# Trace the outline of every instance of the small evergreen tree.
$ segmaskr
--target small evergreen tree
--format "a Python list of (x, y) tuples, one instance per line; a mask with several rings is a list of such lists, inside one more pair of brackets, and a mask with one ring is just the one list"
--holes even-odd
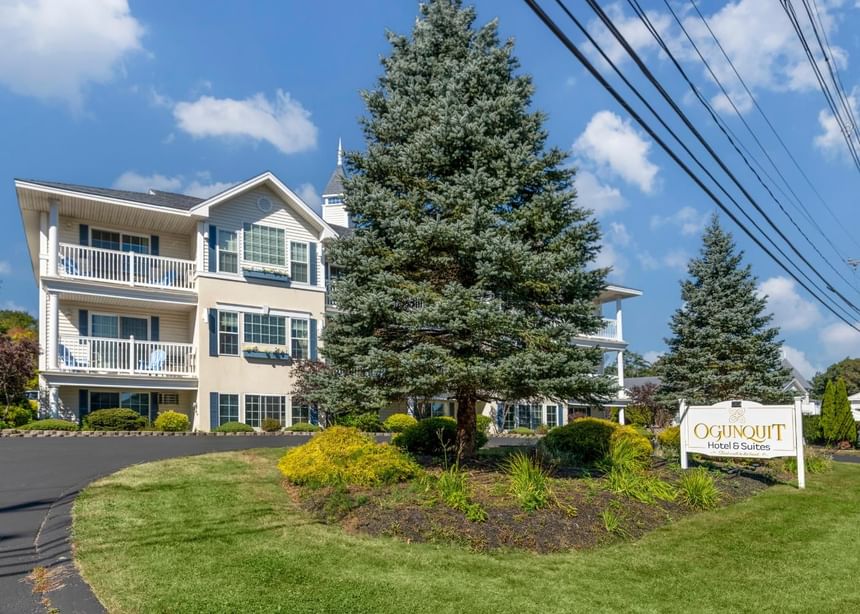
[(550, 398), (596, 401), (614, 390), (609, 378), (592, 376), (601, 351), (574, 345), (576, 335), (595, 331), (600, 324), (592, 303), (604, 285), (605, 269), (585, 269), (598, 252), (599, 229), (588, 211), (575, 205), (571, 171), (564, 166), (565, 154), (556, 148), (547, 149), (543, 115), (529, 110), (533, 88), (530, 78), (518, 74), (511, 42), (499, 44), (495, 22), (474, 30), (475, 10), (461, 8), (459, 0), (433, 0), (423, 5), (411, 37), (388, 34), (393, 50), (383, 61), (384, 73), (375, 89), (363, 94), (369, 114), (363, 121), (368, 151), (346, 158), (351, 172), (345, 183), (345, 202), (354, 222), (354, 234), (331, 242), (326, 256), (344, 272), (335, 289), (337, 309), (325, 326), (322, 352), (329, 368), (310, 374), (307, 396), (326, 409), (380, 409), (397, 398), (448, 394), (457, 400), (458, 439), (464, 455), (475, 453), (476, 405), (479, 400)]
[(833, 380), (827, 380), (821, 402), (821, 412), (820, 427), (821, 437), (826, 441), (831, 441), (829, 437), (833, 430), (834, 417), (835, 411), (835, 386)]
[(767, 298), (756, 295), (756, 282), (749, 265), (742, 266), (743, 252), (737, 253), (732, 236), (721, 228), (718, 217), (714, 215), (704, 233), (701, 255), (688, 264), (689, 279), (682, 282), (682, 305), (673, 315), (670, 325), (672, 336), (666, 340), (669, 350), (661, 362), (664, 392), (674, 398), (682, 397), (695, 404), (709, 404), (733, 398), (741, 398), (763, 402), (778, 402), (788, 399), (782, 389), (789, 373), (782, 367), (778, 328), (769, 325), (773, 317), (765, 312)]
[(830, 400), (831, 408), (828, 414), (828, 421), (824, 421), (824, 410), (822, 406), (822, 428), (825, 440), (829, 444), (847, 441), (853, 446), (857, 441), (857, 426), (853, 418), (844, 379), (840, 378), (834, 383), (828, 381), (827, 390), (832, 389)]

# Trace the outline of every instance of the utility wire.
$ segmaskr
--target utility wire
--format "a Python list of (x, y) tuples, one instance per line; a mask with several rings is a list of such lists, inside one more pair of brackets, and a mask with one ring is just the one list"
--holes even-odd
[[(844, 224), (833, 211), (787, 145), (739, 72), (731, 58), (714, 32), (694, 0), (689, 0), (698, 16), (709, 33), (746, 93), (761, 116), (793, 164), (795, 168), (825, 209), (831, 216), (848, 239), (860, 249), (860, 241), (851, 233), (847, 229)], [(809, 217), (814, 218), (799, 198), (802, 207)]]
[(811, 290), (788, 266), (771, 252), (753, 232), (749, 230), (713, 191), (690, 168), (608, 81), (600, 73), (582, 52), (535, 0), (523, 0), (535, 14), (567, 49), (616, 101), (654, 140), (661, 148), (720, 209), (761, 249), (782, 269), (829, 311), (853, 329), (860, 332), (860, 328), (835, 310), (832, 306)]

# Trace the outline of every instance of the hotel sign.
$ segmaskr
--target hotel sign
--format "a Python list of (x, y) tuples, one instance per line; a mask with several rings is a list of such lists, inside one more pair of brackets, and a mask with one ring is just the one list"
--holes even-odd
[(681, 457), (682, 467), (686, 468), (688, 454), (699, 454), (708, 456), (754, 458), (794, 457), (798, 458), (798, 476), (801, 489), (804, 483), (803, 444), (800, 399), (796, 399), (794, 405), (765, 406), (755, 402), (739, 400), (721, 402), (710, 406), (689, 406), (682, 400), (680, 405)]

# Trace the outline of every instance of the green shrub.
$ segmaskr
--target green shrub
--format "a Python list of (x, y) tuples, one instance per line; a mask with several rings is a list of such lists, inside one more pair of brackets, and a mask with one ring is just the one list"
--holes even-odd
[(231, 433), (246, 432), (254, 432), (254, 428), (246, 424), (236, 421), (230, 421), (232, 422), (227, 422), (215, 428), (213, 432)]
[[(804, 455), (806, 471), (813, 474), (827, 472), (832, 470), (832, 455), (819, 453), (813, 450), (807, 450)], [(789, 472), (795, 474), (797, 473), (797, 461), (796, 457), (789, 457), (784, 460), (783, 465), (784, 469)]]
[(609, 459), (613, 466), (630, 469), (642, 469), (649, 465), (653, 452), (653, 448), (648, 438), (641, 435), (633, 426), (618, 426), (610, 437), (610, 446)]
[(505, 471), (510, 479), (510, 491), (517, 499), (524, 511), (533, 511), (545, 507), (550, 504), (551, 496), (549, 485), (549, 473), (539, 463), (522, 452), (518, 452), (509, 457), (505, 464)]
[(508, 431), (508, 432), (512, 434), (523, 435), (532, 436), (530, 435), (535, 435), (535, 430), (525, 427), (517, 427)]
[(807, 443), (823, 443), (823, 433), (821, 423), (821, 416), (817, 415), (802, 415), (802, 421), (803, 437)]
[(612, 510), (606, 509), (601, 514), (605, 530), (609, 533), (614, 533), (621, 532), (621, 521), (619, 516)]
[[(455, 452), (457, 437), (457, 421), (450, 417), (434, 417), (421, 420), (414, 425), (407, 428), (393, 438), (392, 443), (413, 454), (419, 454), (441, 456), (447, 453)], [(476, 435), (476, 448), (483, 447), (487, 442), (488, 438), (485, 433), (478, 431)]]
[(465, 472), (461, 471), (458, 465), (454, 465), (443, 471), (437, 482), (437, 487), (444, 502), (450, 507), (463, 512), (468, 520), (475, 522), (484, 522), (487, 518), (487, 512), (483, 507), (471, 500), (467, 476)]
[(12, 425), (7, 424), (5, 421), (1, 420), (0, 421), (0, 430), (10, 428), (12, 428)]
[(14, 405), (10, 405), (0, 410), (0, 418), (6, 423), (8, 423), (12, 428), (22, 426), (36, 419), (36, 412), (31, 409), (32, 408)]
[(699, 509), (711, 509), (717, 505), (720, 495), (713, 478), (704, 467), (698, 467), (694, 469), (685, 471), (682, 476), (678, 486), (678, 498), (685, 505)]
[(155, 429), (159, 431), (172, 432), (177, 432), (188, 431), (190, 428), (190, 422), (187, 416), (183, 413), (172, 411), (166, 411), (160, 413), (157, 417), (154, 423)]
[(395, 433), (399, 433), (411, 426), (417, 424), (417, 420), (412, 416), (402, 413), (396, 413), (391, 415), (384, 421), (383, 426), (386, 431)]
[(316, 432), (322, 429), (318, 426), (310, 423), (304, 422), (300, 422), (286, 428), (285, 430), (291, 432)]
[(289, 450), (278, 463), (278, 467), (286, 479), (295, 484), (313, 486), (333, 486), (343, 484), (370, 486), (396, 482), (415, 477), (420, 471), (418, 465), (395, 447), (387, 444), (378, 444), (370, 437), (351, 427), (335, 426), (325, 430), (305, 444)]
[(489, 434), (493, 421), (491, 417), (482, 414), (478, 414), (476, 418), (477, 431), (480, 433)]
[(283, 427), (282, 423), (278, 419), (272, 418), (267, 418), (262, 421), (261, 426), (261, 430), (265, 432), (275, 432), (280, 431)]
[(355, 428), (363, 432), (384, 432), (385, 428), (379, 418), (378, 413), (372, 413), (352, 414), (348, 414), (337, 417), (336, 421), (337, 425)]
[(87, 414), (83, 421), (84, 425), (84, 430), (105, 431), (139, 431), (147, 426), (147, 419), (135, 411), (130, 409), (116, 408), (114, 409), (107, 409), (97, 410)]
[(658, 500), (671, 501), (676, 498), (676, 491), (669, 483), (640, 471), (617, 467), (613, 467), (607, 476), (607, 488), (612, 492), (626, 496), (645, 503), (652, 504)]
[(648, 407), (640, 405), (628, 405), (624, 411), (624, 415), (626, 424), (636, 426), (646, 427), (651, 425), (653, 421), (653, 411)]
[(602, 459), (607, 455), (610, 449), (610, 438), (619, 425), (608, 420), (593, 418), (579, 418), (568, 424), (550, 430), (543, 440), (543, 447), (552, 455), (572, 455), (579, 461), (585, 463), (593, 463)]
[(73, 431), (77, 431), (78, 427), (77, 423), (70, 421), (59, 419), (45, 419), (32, 422), (18, 427), (21, 430), (50, 430)]
[(665, 429), (656, 436), (661, 449), (667, 454), (676, 456), (680, 455), (680, 427), (676, 426), (672, 426)]

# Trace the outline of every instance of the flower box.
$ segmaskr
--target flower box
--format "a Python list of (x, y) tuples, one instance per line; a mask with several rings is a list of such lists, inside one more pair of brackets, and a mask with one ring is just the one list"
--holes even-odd
[(260, 270), (243, 268), (243, 275), (246, 279), (253, 280), (260, 280), (282, 284), (286, 285), (290, 285), (291, 279), (287, 273), (270, 270)]
[(291, 362), (291, 356), (286, 351), (272, 350), (263, 350), (254, 348), (246, 349), (243, 348), (242, 353), (246, 359), (257, 360), (264, 360), (284, 362)]

